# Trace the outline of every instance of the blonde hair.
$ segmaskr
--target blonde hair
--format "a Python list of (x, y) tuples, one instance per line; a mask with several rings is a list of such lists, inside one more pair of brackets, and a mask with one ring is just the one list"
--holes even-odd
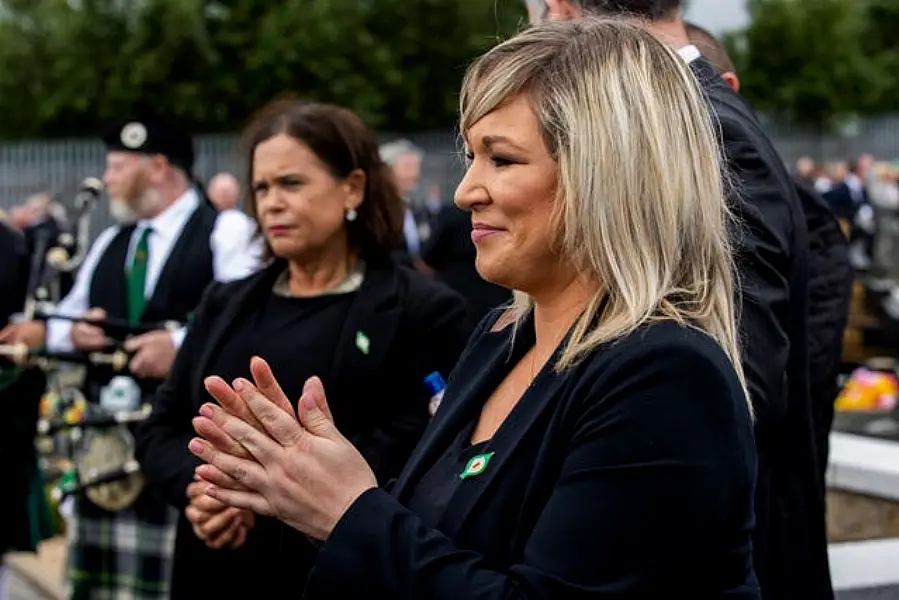
[[(463, 135), (484, 116), (520, 94), (526, 94), (537, 117), (544, 142), (558, 164), (559, 181), (554, 213), (555, 247), (564, 260), (599, 283), (600, 288), (577, 321), (555, 369), (571, 367), (600, 345), (622, 337), (651, 321), (670, 320), (699, 329), (714, 339), (727, 353), (749, 398), (739, 356), (735, 309), (735, 275), (728, 238), (730, 217), (725, 198), (725, 169), (709, 109), (697, 82), (682, 58), (643, 29), (619, 20), (591, 18), (540, 24), (493, 48), (470, 66), (461, 91), (461, 128)], [(516, 325), (531, 311), (532, 300), (518, 291), (512, 308)]]

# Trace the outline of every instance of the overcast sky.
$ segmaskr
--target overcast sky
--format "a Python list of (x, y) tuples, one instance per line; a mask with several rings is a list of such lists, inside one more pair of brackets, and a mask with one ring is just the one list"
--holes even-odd
[(687, 13), (687, 17), (716, 34), (732, 29), (741, 28), (747, 25), (748, 16), (745, 8), (746, 0), (690, 0), (690, 7)]

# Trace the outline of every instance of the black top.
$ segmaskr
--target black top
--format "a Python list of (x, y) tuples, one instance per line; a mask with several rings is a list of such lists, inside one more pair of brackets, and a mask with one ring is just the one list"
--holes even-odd
[(319, 375), (327, 389), (336, 343), (355, 293), (306, 298), (290, 298), (272, 294), (258, 307), (235, 324), (230, 335), (226, 339), (211, 372), (230, 382), (239, 377), (252, 380), (249, 365), (252, 356), (265, 356), (287, 397), (296, 405), (306, 380), (313, 375)]
[(463, 480), (462, 475), (474, 459), (490, 454), (490, 439), (476, 444), (471, 444), (470, 439), (476, 423), (472, 421), (471, 425), (462, 430), (454, 442), (423, 477), (412, 493), (407, 504), (410, 509), (415, 512), (426, 526), (437, 528), (459, 485)]
[[(669, 322), (652, 323), (612, 344), (603, 345), (567, 374), (544, 368), (490, 440), (491, 460), (479, 475), (460, 480), (445, 507), (446, 490), (425, 497), (445, 458), (482, 410), (485, 400), (535, 341), (531, 319), (520, 325), (513, 343), (511, 327), (493, 333), (490, 318), (468, 346), (448, 382), (440, 410), (391, 490), (368, 490), (348, 510), (324, 544), (307, 583), (306, 600), (341, 597), (452, 600), (540, 599), (633, 600), (668, 598), (759, 600), (751, 559), (755, 460), (750, 413), (737, 376), (724, 351), (704, 333)], [(424, 516), (407, 507), (414, 502)], [(440, 513), (438, 527), (430, 525)]]

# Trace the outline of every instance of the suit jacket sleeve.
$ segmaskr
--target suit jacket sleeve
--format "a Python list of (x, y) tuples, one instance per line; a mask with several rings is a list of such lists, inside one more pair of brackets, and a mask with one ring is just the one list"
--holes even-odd
[(464, 299), (440, 285), (436, 293), (431, 292), (429, 296), (411, 295), (404, 300), (411, 311), (408, 326), (415, 334), (409, 338), (412, 342), (402, 349), (404, 378), (389, 396), (385, 393), (380, 398), (379, 420), (372, 429), (350, 440), (367, 460), (381, 483), (385, 483), (400, 472), (429, 422), (427, 390), (424, 385), (424, 377), (437, 370), (446, 378), (455, 365), (468, 339)]
[(776, 423), (786, 411), (787, 365), (790, 349), (790, 339), (787, 327), (791, 294), (790, 276), (794, 251), (796, 203), (791, 181), (782, 182), (778, 176), (777, 156), (766, 152), (750, 139), (745, 127), (740, 126), (736, 119), (724, 115), (720, 118), (730, 170), (738, 177), (731, 205), (740, 227), (736, 239), (736, 259), (742, 295), (739, 315), (744, 368), (751, 397), (761, 426), (765, 427), (772, 417)]
[(24, 305), (26, 293), (29, 268), (24, 239), (0, 220), (0, 329), (6, 325), (10, 316), (21, 310)]
[(177, 354), (169, 376), (153, 396), (151, 416), (138, 428), (136, 435), (136, 457), (140, 464), (142, 472), (149, 485), (161, 495), (166, 502), (182, 510), (187, 506), (186, 488), (194, 479), (194, 469), (202, 462), (188, 451), (187, 445), (195, 434), (191, 426), (192, 419), (195, 415), (192, 400), (195, 391), (192, 387), (193, 375), (214, 315), (221, 310), (222, 284), (213, 282), (206, 290), (188, 328), (186, 336)]
[[(654, 351), (632, 350), (571, 400), (576, 422), (555, 488), (547, 491), (548, 501), (529, 536), (521, 561), (500, 572), (476, 552), (460, 548), (439, 531), (425, 527), (418, 517), (381, 489), (368, 490), (349, 508), (323, 547), (307, 585), (306, 598), (377, 597), (400, 599), (471, 600), (645, 597), (646, 588), (666, 581), (675, 555), (678, 565), (705, 572), (709, 548), (719, 548), (720, 524), (733, 517), (734, 502), (744, 501), (746, 520), (751, 520), (753, 457), (751, 424), (743, 394), (734, 390), (734, 376), (706, 352), (658, 347)], [(747, 563), (751, 560), (748, 538), (744, 550)]]

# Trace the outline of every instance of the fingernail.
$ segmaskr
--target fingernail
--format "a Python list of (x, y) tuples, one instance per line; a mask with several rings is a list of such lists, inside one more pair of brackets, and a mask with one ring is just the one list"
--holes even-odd
[(190, 442), (188, 447), (190, 451), (197, 454), (202, 453), (203, 449), (203, 444), (199, 439), (194, 439), (190, 441)]
[(306, 411), (310, 411), (316, 409), (317, 405), (314, 394), (303, 394), (302, 400), (304, 407)]
[(205, 403), (200, 407), (199, 412), (200, 415), (207, 418), (212, 418), (214, 415), (214, 409), (209, 403)]
[(206, 488), (205, 493), (207, 496), (214, 497), (216, 496), (217, 492), (216, 488), (211, 485)]
[(248, 387), (248, 382), (242, 378), (234, 379), (232, 386), (235, 390), (235, 391), (240, 392), (245, 391)]

